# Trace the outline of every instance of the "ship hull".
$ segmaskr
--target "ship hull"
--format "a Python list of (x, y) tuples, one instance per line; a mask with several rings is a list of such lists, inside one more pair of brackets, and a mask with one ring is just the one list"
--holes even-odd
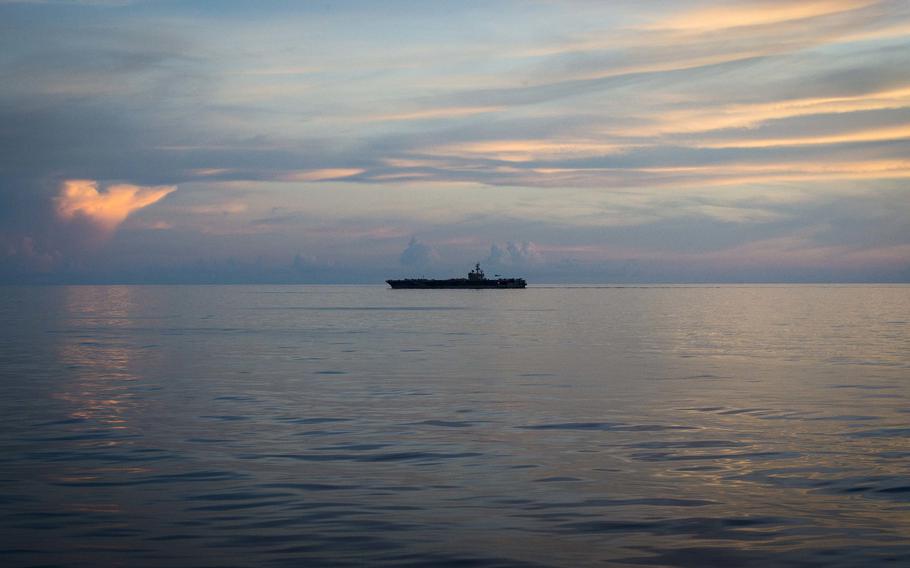
[(442, 280), (428, 279), (415, 279), (387, 280), (387, 283), (394, 289), (521, 289), (526, 287), (526, 280), (519, 278), (507, 278), (509, 279), (485, 280), (451, 279)]

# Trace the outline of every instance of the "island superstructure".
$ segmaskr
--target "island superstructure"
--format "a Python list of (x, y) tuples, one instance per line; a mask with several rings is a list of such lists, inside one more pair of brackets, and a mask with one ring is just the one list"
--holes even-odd
[(385, 281), (394, 289), (515, 289), (524, 288), (528, 285), (523, 278), (503, 278), (498, 276), (489, 280), (477, 262), (474, 268), (468, 274), (467, 278), (438, 279), (416, 278), (389, 280)]

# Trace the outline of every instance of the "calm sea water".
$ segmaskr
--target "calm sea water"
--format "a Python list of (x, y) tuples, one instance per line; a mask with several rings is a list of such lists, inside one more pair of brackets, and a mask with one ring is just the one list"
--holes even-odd
[(535, 288), (511, 291), (394, 291), (381, 287), (229, 286), (83, 287), (0, 288), (0, 563), (4, 566), (601, 566), (910, 566), (910, 286), (767, 286), (596, 288)]

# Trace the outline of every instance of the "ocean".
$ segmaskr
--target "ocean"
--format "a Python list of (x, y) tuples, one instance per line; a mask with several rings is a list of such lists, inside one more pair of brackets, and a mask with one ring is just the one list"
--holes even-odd
[(4, 566), (168, 566), (231, 567), (252, 566), (895, 566), (910, 565), (910, 285), (531, 287), (525, 290), (394, 290), (378, 286), (78, 286), (0, 288), (0, 562)]

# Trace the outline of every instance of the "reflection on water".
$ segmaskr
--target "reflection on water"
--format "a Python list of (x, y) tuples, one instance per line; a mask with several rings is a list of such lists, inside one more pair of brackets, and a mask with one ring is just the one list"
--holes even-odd
[(2, 297), (0, 433), (0, 545), (5, 565), (134, 565), (257, 566), (270, 564), (515, 566), (519, 565), (850, 566), (910, 563), (910, 286), (693, 287), (500, 291), (393, 291), (378, 287), (161, 287), (6, 288)]
[(56, 359), (68, 369), (67, 380), (58, 382), (59, 393), (53, 395), (73, 406), (69, 416), (77, 420), (93, 420), (108, 429), (125, 429), (131, 405), (143, 403), (130, 391), (130, 383), (138, 379), (130, 372), (131, 345), (122, 332), (134, 326), (129, 314), (137, 308), (133, 303), (133, 289), (126, 286), (106, 287), (68, 287), (62, 289), (63, 307), (62, 315), (68, 326), (66, 332), (60, 334)]

